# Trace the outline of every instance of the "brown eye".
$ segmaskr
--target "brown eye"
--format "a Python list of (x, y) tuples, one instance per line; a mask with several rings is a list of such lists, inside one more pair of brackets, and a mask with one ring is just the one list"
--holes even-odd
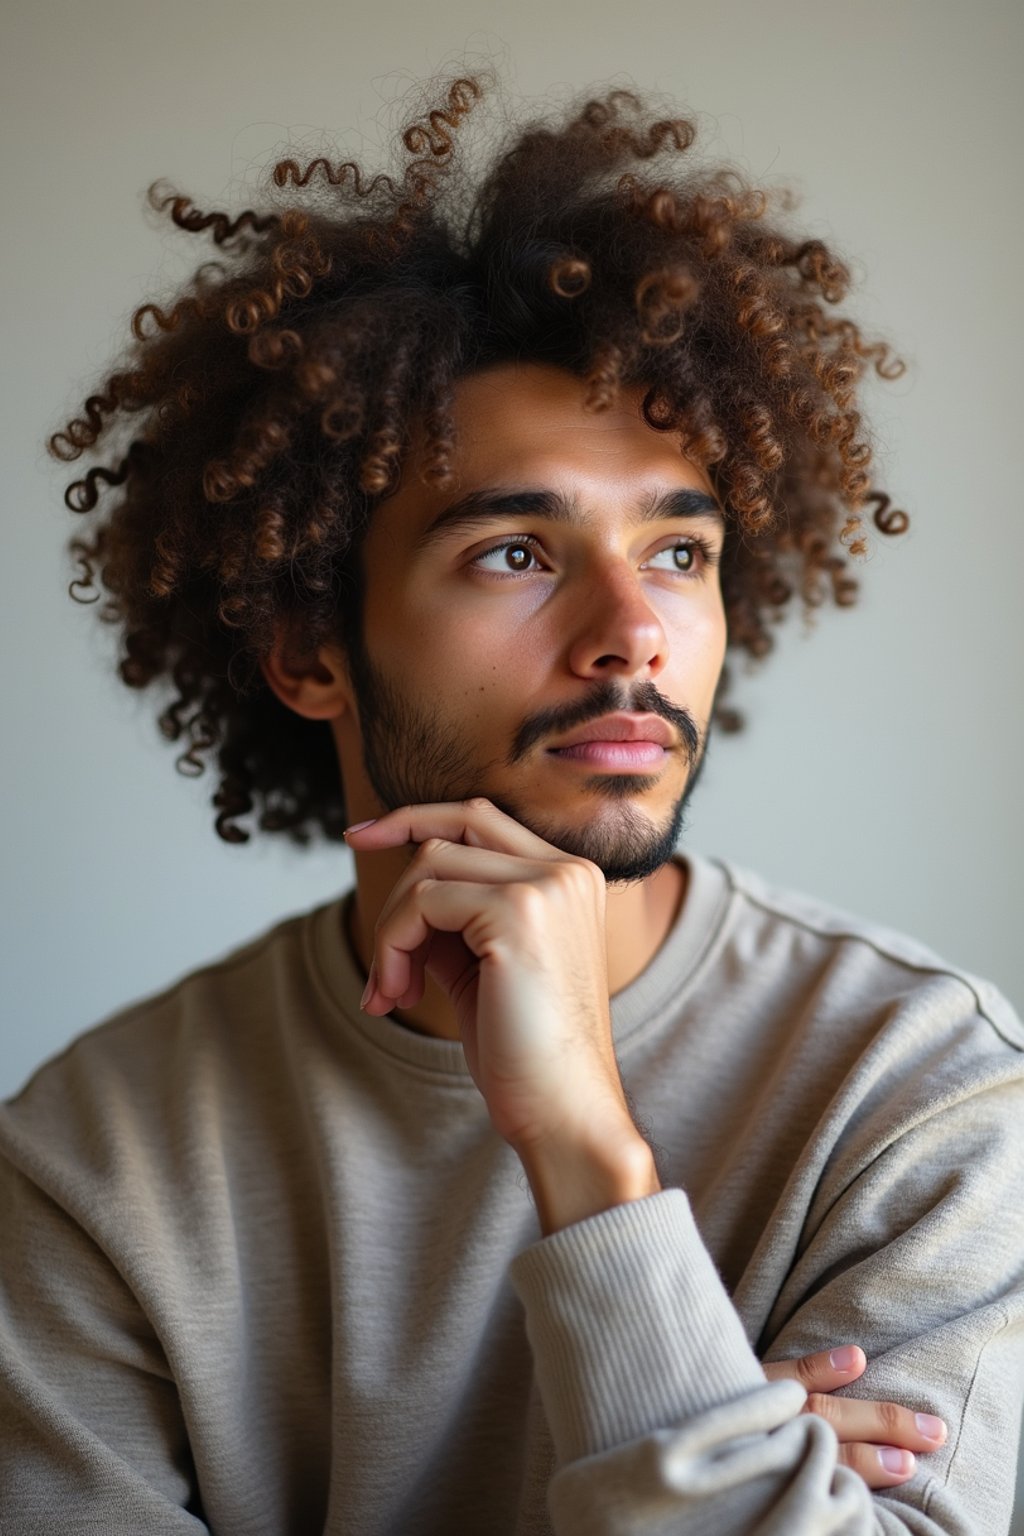
[(692, 579), (702, 579), (707, 573), (709, 568), (718, 563), (718, 558), (710, 546), (696, 538), (687, 538), (664, 548), (651, 558), (651, 562), (662, 561), (664, 557), (671, 557), (671, 565), (661, 564), (660, 569)]
[(528, 568), (533, 553), (526, 544), (510, 544), (505, 546), (504, 551), (508, 567), (518, 572)]
[(472, 560), (472, 565), (497, 576), (527, 574), (534, 570), (532, 563), (537, 557), (536, 550), (530, 538), (510, 538), (483, 551)]

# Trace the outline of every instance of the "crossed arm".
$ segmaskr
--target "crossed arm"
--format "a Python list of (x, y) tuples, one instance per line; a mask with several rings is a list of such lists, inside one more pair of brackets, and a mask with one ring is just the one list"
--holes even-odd
[[(567, 1227), (554, 1208), (543, 1239), (514, 1260), (544, 1402), (560, 1458), (550, 1491), (554, 1530), (626, 1536), (863, 1533), (997, 1533), (987, 1511), (1005, 1507), (1005, 1460), (1012, 1456), (1012, 1335), (1021, 1336), (1019, 1202), (1010, 1202), (1021, 1079), (991, 1070), (934, 1109), (932, 1130), (921, 1144), (912, 1132), (828, 1189), (777, 1298), (764, 1354), (787, 1357), (760, 1365), (697, 1233), (681, 1189), (573, 1211)], [(29, 1163), (47, 1166), (47, 1149), (16, 1137), (27, 1178), (21, 1252), (36, 1265), (34, 1285), (16, 1286), (26, 1310), (0, 1308), (0, 1446), (20, 1440), (33, 1473), (14, 1466), (9, 1513), (57, 1507), (111, 1514), (106, 1529), (201, 1530), (188, 1476), (189, 1450), (169, 1368), (127, 1289), (110, 1273), (103, 1256), (36, 1186)], [(501, 988), (477, 982), (465, 1045), (478, 1086), (498, 1084), (492, 1108), (506, 1128), (543, 1118), (567, 1073), (544, 1056), (546, 1016), (521, 1051), (515, 1011), (502, 1013)], [(611, 1144), (627, 1145), (603, 1039), (581, 1037), (588, 1054), (581, 1073)], [(552, 1137), (537, 1137), (522, 1159), (543, 1195), (548, 1153), (567, 1154), (566, 1128), (582, 1132), (581, 1120), (556, 1115)], [(39, 1297), (78, 1252), (74, 1308), (39, 1319)], [(872, 1354), (834, 1362), (820, 1353), (836, 1317), (846, 1317)], [(917, 1455), (938, 1474), (897, 1502), (910, 1470), (887, 1471), (877, 1452), (884, 1447)], [(407, 951), (404, 974), (394, 975), (394, 955), (384, 955), (371, 1012), (413, 992)], [(928, 1266), (961, 1254), (961, 1311), (941, 1313), (943, 1291)], [(876, 1309), (893, 1288), (877, 1283), (880, 1265), (916, 1285), (890, 1324)], [(445, 881), (422, 875), (396, 897), (398, 923), (417, 923), (416, 902)], [(902, 1178), (923, 1144), (934, 1161), (926, 1180), (914, 1179), (915, 1209), (901, 1208)], [(951, 1451), (906, 1404), (947, 1418), (960, 1470), (950, 1483)], [(963, 1256), (963, 1223), (985, 1234), (987, 1251)], [(870, 1378), (876, 1402), (836, 1394)], [(893, 1221), (880, 1228), (879, 1188), (885, 1188)], [(484, 995), (479, 1018), (499, 1028), (476, 1030), (475, 999)], [(135, 1110), (129, 1094), (124, 1104), (126, 1136)], [(546, 995), (542, 977), (528, 990), (535, 999)], [(581, 1193), (569, 1177), (567, 1199), (574, 1205)], [(395, 933), (385, 912), (378, 934)], [(2, 1230), (13, 1234), (13, 1203)], [(73, 1158), (67, 1178), (81, 1177)]]
[[(1022, 1083), (1019, 1020), (980, 1020), (968, 987), (941, 978), (905, 1005), (900, 1037), (936, 1038), (924, 1083), (896, 1070), (889, 1102), (872, 1089), (872, 1112), (809, 1197), (815, 1210), (778, 1294), (763, 1336), (771, 1341), (767, 1384), (680, 1190), (662, 1192), (649, 1150), (630, 1117), (611, 1038), (604, 949), (605, 887), (599, 870), (550, 846), (484, 800), (404, 808), (345, 834), (358, 853), (414, 845), (415, 852), (379, 915), (364, 1010), (380, 1014), (417, 1005), (428, 968), (452, 1000), (468, 1065), (495, 1127), (519, 1155), (535, 1196), (544, 1241), (512, 1264), (561, 1465), (552, 1480), (550, 1507), (559, 1533), (752, 1532), (996, 1532), (1008, 1506), (1019, 1392), (1006, 1375), (1024, 1326), (1019, 1205), (1005, 1172), (1017, 1149)], [(849, 1318), (875, 1358), (838, 1383), (819, 1356), (838, 1317)], [(876, 1399), (833, 1396), (869, 1371)], [(928, 1451), (937, 1452), (934, 1472), (900, 1493)], [(811, 1345), (818, 1361), (794, 1363), (793, 1343)], [(940, 1415), (956, 1428), (955, 1444), (947, 1447)]]
[[(544, 1232), (552, 1232), (617, 1203), (655, 1193), (660, 1186), (650, 1155), (626, 1110), (611, 1042), (603, 958), (603, 883), (484, 801), (459, 805), (411, 806), (349, 832), (347, 841), (363, 851), (417, 842), (420, 851), (394, 887), (376, 926), (376, 945), (363, 1008), (373, 1014), (419, 1003), (429, 965), (456, 1001), (467, 1057), (495, 1124), (524, 1160)], [(916, 1458), (945, 1444), (947, 1428), (942, 1419), (889, 1403), (831, 1395), (862, 1376), (868, 1362), (859, 1346), (846, 1346), (767, 1365), (768, 1381), (795, 1380), (809, 1396), (803, 1410), (829, 1422), (837, 1435), (839, 1459), (873, 1489), (895, 1487), (913, 1476)], [(579, 1048), (571, 1065), (559, 1050), (568, 1017)], [(539, 956), (536, 987), (524, 988), (527, 955)], [(594, 978), (593, 994), (580, 1005), (579, 976)], [(589, 1033), (575, 1028), (581, 1017), (597, 1024)], [(579, 1083), (590, 1083), (591, 1095), (579, 1094)]]

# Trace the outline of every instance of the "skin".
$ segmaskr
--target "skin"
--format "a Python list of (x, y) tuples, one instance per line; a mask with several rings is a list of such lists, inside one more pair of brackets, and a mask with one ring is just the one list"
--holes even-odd
[[(649, 789), (630, 795), (590, 785), (599, 776), (552, 759), (544, 748), (574, 726), (616, 709), (687, 712), (704, 739), (725, 652), (725, 619), (717, 580), (685, 581), (671, 573), (671, 545), (687, 534), (709, 535), (705, 520), (671, 519), (630, 531), (621, 511), (646, 493), (690, 487), (714, 494), (704, 472), (681, 457), (677, 442), (640, 421), (638, 392), (612, 412), (584, 414), (579, 383), (553, 368), (496, 369), (467, 378), (459, 387), (455, 420), (460, 437), (458, 493), (427, 489), (412, 471), (376, 514), (365, 544), (364, 646), (374, 665), (373, 683), (398, 696), (395, 725), (380, 742), (376, 717), (366, 732), (367, 695), (332, 720), (353, 823), (408, 803), (454, 802), (482, 795), (547, 841), (592, 859), (608, 858), (634, 844), (659, 849), (678, 819), (691, 768), (680, 748)], [(497, 551), (475, 570), (468, 565), (504, 535), (539, 531), (530, 516), (483, 525), (416, 554), (414, 540), (457, 495), (493, 488), (552, 488), (578, 497), (595, 523), (591, 534), (542, 526), (554, 570), (508, 575), (508, 552)], [(608, 890), (606, 946), (610, 993), (618, 992), (643, 970), (662, 941), (683, 900), (683, 872), (661, 852), (661, 867), (641, 882)], [(357, 869), (356, 946), (366, 966), (373, 949), (373, 924), (409, 857), (402, 847), (367, 859), (353, 842)], [(459, 1038), (449, 999), (430, 983), (423, 999), (397, 1015), (413, 1028), (451, 1039)], [(369, 733), (381, 761), (415, 759), (389, 802), (368, 779), (364, 739)], [(436, 720), (441, 740), (458, 742), (457, 760), (439, 767), (429, 725)], [(547, 722), (547, 730), (512, 762), (517, 738)], [(657, 568), (638, 580), (638, 565), (654, 553)], [(723, 529), (711, 530), (716, 553), (721, 548)]]
[[(580, 380), (552, 366), (511, 363), (466, 377), (455, 388), (456, 488), (427, 487), (417, 473), (424, 443), (415, 434), (399, 488), (376, 508), (364, 547), (363, 633), (351, 652), (331, 645), (299, 664), (285, 662), (280, 640), (263, 671), (281, 701), (305, 716), (329, 721), (339, 756), (357, 878), (349, 941), (368, 978), (363, 1009), (435, 1037), (459, 1040), (494, 1125), (524, 1163), (545, 1235), (611, 1206), (661, 1189), (651, 1152), (633, 1124), (612, 1046), (610, 999), (645, 969), (686, 902), (685, 871), (671, 857), (704, 756), (728, 636), (717, 569), (725, 534), (724, 519), (669, 511), (639, 522), (638, 509), (676, 491), (716, 494), (703, 468), (685, 457), (675, 434), (658, 432), (642, 420), (640, 390), (625, 390), (611, 410), (587, 413)], [(874, 1488), (903, 1482), (913, 1471), (913, 1455), (939, 1444), (906, 1409), (829, 1395), (861, 1374), (867, 1363), (856, 1348), (839, 1369), (826, 1354), (766, 1366), (767, 1375), (791, 1375), (809, 1390), (808, 1409), (831, 1419), (843, 1457)], [(580, 726), (617, 712), (655, 716), (670, 731), (667, 748), (646, 766), (614, 767), (559, 756), (554, 748)], [(581, 516), (570, 526), (515, 507), (423, 543), (421, 537), (442, 511), (469, 493), (539, 491), (568, 498)], [(879, 1448), (903, 1452), (902, 1466), (886, 1467)]]

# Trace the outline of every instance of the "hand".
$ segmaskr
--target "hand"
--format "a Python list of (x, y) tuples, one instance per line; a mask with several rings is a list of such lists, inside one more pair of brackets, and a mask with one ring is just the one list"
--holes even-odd
[[(762, 1364), (768, 1380), (791, 1378), (803, 1385), (809, 1394), (803, 1412), (814, 1413), (832, 1425), (840, 1442), (839, 1460), (858, 1473), (871, 1489), (886, 1488), (905, 1482), (913, 1475), (916, 1465), (914, 1453), (933, 1451), (944, 1443), (947, 1430), (942, 1420), (931, 1415), (917, 1414), (895, 1403), (833, 1397), (828, 1394), (861, 1376), (868, 1365), (863, 1351), (854, 1345), (831, 1351), (825, 1351), (786, 1361)], [(841, 1362), (838, 1368), (831, 1363), (833, 1356)]]
[(574, 1157), (586, 1146), (608, 1159), (610, 1147), (627, 1162), (643, 1144), (629, 1114), (613, 1049), (607, 977), (604, 876), (594, 863), (563, 853), (481, 797), (463, 802), (405, 806), (345, 836), (359, 853), (414, 844), (417, 850), (379, 913), (364, 1011), (383, 1015), (397, 1006), (412, 1008), (423, 996), (425, 972), (435, 979), (452, 1004), (469, 1068), (499, 1134), (526, 1159), (542, 1148), (570, 1149)]

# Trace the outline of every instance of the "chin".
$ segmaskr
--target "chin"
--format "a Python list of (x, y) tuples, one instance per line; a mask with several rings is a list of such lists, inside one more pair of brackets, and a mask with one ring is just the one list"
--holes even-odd
[[(645, 812), (626, 802), (626, 797), (620, 794), (614, 803), (606, 808), (606, 814), (593, 817), (576, 826), (568, 826), (550, 813), (534, 813), (523, 807), (491, 797), (496, 806), (550, 844), (571, 856), (588, 860), (600, 869), (609, 885), (628, 885), (648, 879), (672, 859), (683, 828), (686, 800), (681, 800), (672, 808), (667, 821), (659, 825)], [(622, 784), (620, 776), (613, 782)]]

